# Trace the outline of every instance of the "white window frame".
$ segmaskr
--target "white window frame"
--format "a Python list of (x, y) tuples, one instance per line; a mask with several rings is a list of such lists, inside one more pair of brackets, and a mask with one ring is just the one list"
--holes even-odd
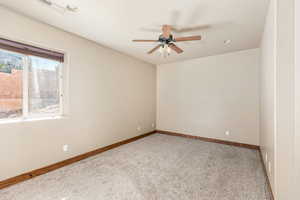
[[(59, 106), (59, 111), (58, 113), (48, 114), (29, 114), (29, 80), (28, 73), (29, 75), (30, 58), (29, 60), (30, 55), (28, 55), (16, 52), (3, 49), (0, 49), (0, 51), (2, 51), (15, 54), (22, 56), (23, 60), (23, 64), (22, 85), (23, 94), (22, 99), (22, 116), (14, 118), (6, 118), (0, 119), (0, 123), (11, 121), (12, 122), (18, 121), (39, 120), (53, 118), (53, 119), (63, 117), (64, 113), (64, 70), (65, 62), (61, 63), (60, 62), (59, 71), (59, 95), (60, 99)], [(48, 58), (44, 58), (42, 59), (46, 59)], [(34, 56), (37, 57), (39, 56)]]

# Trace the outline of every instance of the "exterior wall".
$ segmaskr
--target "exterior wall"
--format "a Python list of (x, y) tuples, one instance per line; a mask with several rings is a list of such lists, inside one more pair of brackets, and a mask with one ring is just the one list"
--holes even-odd
[(12, 70), (12, 73), (6, 73), (0, 72), (0, 115), (1, 117), (1, 112), (20, 110), (22, 106), (22, 71), (20, 70)]
[(0, 97), (1, 99), (6, 98), (21, 98), (22, 96), (22, 71), (20, 70), (12, 70), (12, 73), (6, 73), (0, 72), (0, 78), (1, 82), (0, 87)]
[[(58, 94), (59, 90), (59, 78), (58, 71), (42, 70), (36, 70), (34, 73), (29, 71), (29, 90), (30, 100), (31, 106), (34, 106), (37, 101), (38, 105), (43, 104), (44, 106), (53, 104), (58, 103), (55, 101), (59, 100)], [(18, 70), (12, 69), (11, 73), (0, 72), (0, 118), (4, 118), (9, 115), (20, 111), (22, 108), (22, 100), (23, 86), (22, 88), (23, 70)]]

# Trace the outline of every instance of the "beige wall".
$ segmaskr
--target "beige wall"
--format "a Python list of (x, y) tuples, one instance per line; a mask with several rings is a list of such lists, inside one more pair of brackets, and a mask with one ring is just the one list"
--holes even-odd
[(293, 171), (295, 172), (294, 177), (294, 179), (292, 183), (293, 187), (293, 194), (295, 199), (300, 197), (300, 192), (299, 188), (300, 182), (300, 134), (300, 55), (300, 3), (299, 1), (295, 1), (295, 89), (294, 87), (295, 93), (295, 125), (295, 135), (294, 144), (295, 150), (294, 148), (295, 156), (294, 168)]
[(299, 143), (300, 139), (299, 134), (300, 114), (300, 95), (299, 90), (300, 80), (298, 60), (298, 53), (299, 49), (295, 43), (299, 45), (299, 41), (296, 36), (300, 34), (295, 34), (295, 30), (299, 32), (295, 27), (298, 18), (295, 5), (296, 1), (292, 0), (288, 1), (284, 0), (271, 0), (269, 14), (266, 22), (265, 33), (262, 43), (262, 80), (267, 80), (262, 83), (261, 95), (262, 99), (261, 104), (261, 145), (264, 152), (269, 154), (269, 160), (272, 166), (269, 174), (276, 200), (294, 200), (299, 199), (300, 171), (300, 150)]
[(270, 182), (274, 191), (275, 188), (275, 155), (276, 123), (276, 53), (276, 15), (277, 9), (276, 11), (277, 4), (275, 0), (271, 0), (270, 3), (266, 19), (264, 31), (261, 44), (261, 56), (260, 79), (261, 77), (260, 86), (260, 144), (265, 164), (268, 174)]
[[(260, 52), (259, 49), (248, 50), (221, 55), (202, 58), (169, 64), (159, 65), (157, 69), (157, 88), (157, 129), (186, 133), (193, 135), (227, 140), (258, 145), (259, 143), (259, 56)], [(230, 130), (230, 136), (225, 135), (226, 130)]]
[[(0, 153), (0, 180), (68, 158), (79, 154), (154, 130), (151, 123), (155, 123), (156, 92), (156, 70), (155, 66), (142, 62), (109, 49), (100, 46), (92, 42), (29, 19), (0, 7), (0, 24), (1, 28), (0, 35), (12, 39), (29, 42), (53, 49), (65, 51), (68, 56), (68, 82), (67, 86), (69, 99), (67, 103), (67, 116), (62, 119), (34, 121), (18, 123), (0, 123)], [(65, 153), (61, 150), (64, 144), (69, 144), (70, 151)], [(141, 131), (136, 130), (138, 125), (142, 127)]]
[[(278, 200), (295, 200), (300, 198), (292, 197), (292, 190), (293, 186), (292, 181), (295, 176), (294, 165), (295, 160), (294, 158), (295, 138), (295, 134), (300, 134), (295, 132), (295, 90), (294, 92), (295, 84), (295, 64), (294, 62), (295, 54), (294, 15), (294, 0), (277, 0), (278, 3), (277, 8), (278, 9), (277, 14), (277, 58), (277, 101), (276, 105), (277, 113), (276, 160), (276, 195)], [(298, 191), (299, 189), (299, 182), (298, 184)]]
[[(268, 153), (268, 160), (271, 164), (269, 175), (277, 200), (297, 199), (300, 175), (299, 114), (299, 74), (294, 61), (294, 55), (299, 52), (299, 48), (294, 49), (294, 25), (294, 1), (278, 0), (271, 1), (262, 43), (261, 58), (261, 67), (259, 59), (260, 50), (256, 49), (162, 65), (158, 66), (157, 75), (157, 129), (183, 132), (188, 134), (261, 145), (264, 153)], [(92, 42), (32, 20), (0, 7), (0, 16), (1, 36), (21, 41), (25, 41), (45, 47), (65, 51), (68, 57), (68, 68), (66, 89), (68, 98), (65, 106), (67, 116), (62, 119), (33, 121), (14, 123), (0, 123), (0, 153), (0, 180), (68, 158), (103, 146), (153, 130), (152, 123), (155, 122), (156, 70), (154, 66), (100, 46)], [(259, 137), (259, 78), (261, 82), (260, 132)], [(65, 153), (61, 150), (64, 144), (70, 144), (70, 150)], [(143, 128), (140, 132), (136, 129), (139, 125)], [(224, 134), (227, 129), (230, 133), (229, 137)]]

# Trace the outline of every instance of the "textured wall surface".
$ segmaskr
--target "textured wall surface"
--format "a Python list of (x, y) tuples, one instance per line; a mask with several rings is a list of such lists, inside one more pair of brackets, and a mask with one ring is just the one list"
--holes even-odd
[[(57, 119), (37, 120), (14, 123), (0, 123), (1, 138), (0, 143), (0, 180), (4, 179), (66, 159), (92, 150), (101, 147), (154, 130), (152, 125), (155, 121), (156, 95), (156, 70), (155, 66), (119, 53), (77, 36), (65, 32), (13, 12), (0, 6), (0, 19), (10, 19), (8, 20), (0, 20), (0, 26), (6, 28), (1, 30), (1, 37), (31, 44), (39, 47), (66, 52), (66, 62), (64, 68), (64, 83), (63, 88), (65, 92), (64, 103), (64, 117)], [(69, 144), (69, 151), (64, 152), (62, 148), (64, 144)]]
[(275, 0), (271, 0), (266, 19), (264, 33), (262, 38), (261, 47), (261, 56), (260, 79), (261, 86), (260, 93), (260, 144), (262, 152), (264, 158), (265, 166), (270, 167), (270, 171), (268, 170), (268, 175), (273, 189), (275, 192), (275, 149), (276, 127), (276, 53), (276, 17), (277, 13)]
[[(259, 144), (259, 63), (260, 53), (259, 49), (253, 49), (226, 54), (162, 65), (157, 68), (158, 83), (157, 128), (163, 130), (186, 133), (193, 135), (205, 137), (221, 139), (257, 145)], [(224, 134), (227, 130), (231, 133), (228, 135)]]

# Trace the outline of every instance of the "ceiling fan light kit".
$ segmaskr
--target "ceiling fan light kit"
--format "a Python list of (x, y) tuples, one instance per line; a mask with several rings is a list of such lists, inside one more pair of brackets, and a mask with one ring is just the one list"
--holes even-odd
[(164, 58), (165, 56), (165, 58), (170, 55), (171, 51), (171, 49), (178, 53), (178, 54), (183, 53), (183, 50), (176, 45), (174, 44), (177, 42), (192, 41), (196, 40), (200, 40), (202, 39), (201, 36), (197, 36), (181, 37), (175, 38), (171, 33), (172, 27), (169, 25), (163, 25), (162, 28), (162, 34), (160, 35), (158, 40), (133, 40), (133, 42), (159, 42), (159, 44), (147, 53), (150, 54), (151, 54), (157, 50), (159, 50), (159, 51)]
[(159, 49), (159, 51), (162, 57), (164, 58), (168, 57), (171, 53), (171, 48), (167, 45), (161, 45)]

